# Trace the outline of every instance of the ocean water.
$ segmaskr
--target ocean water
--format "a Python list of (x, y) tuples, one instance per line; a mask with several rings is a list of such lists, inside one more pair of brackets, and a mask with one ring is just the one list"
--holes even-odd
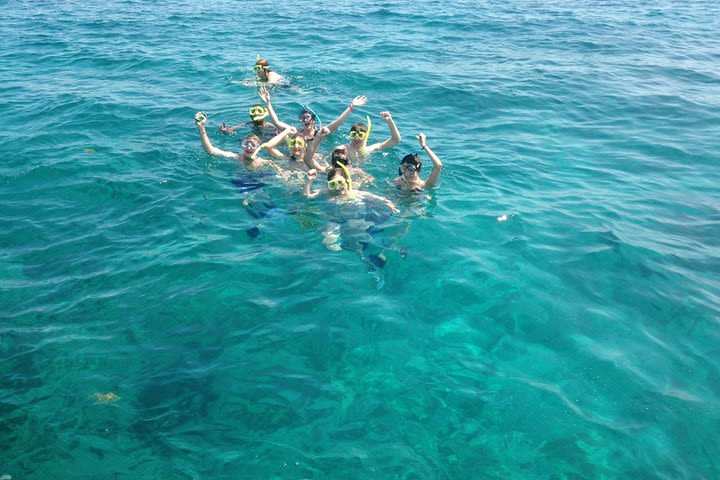
[[(0, 8), (0, 474), (16, 479), (67, 478), (259, 479), (346, 478), (417, 479), (720, 479), (720, 9), (715, 2), (546, 1), (246, 2), (137, 1), (79, 2), (8, 0)], [(264, 177), (262, 188), (249, 192), (240, 185), (255, 182), (237, 163), (205, 155), (192, 119), (197, 110), (209, 113), (209, 136), (219, 148), (238, 149), (237, 137), (221, 137), (216, 128), (223, 121), (239, 123), (257, 98), (250, 68), (259, 53), (288, 81), (271, 91), (280, 118), (293, 122), (302, 104), (312, 107), (327, 124), (358, 94), (370, 99), (320, 150), (347, 140), (348, 125), (371, 115), (375, 141), (390, 135), (378, 113), (390, 110), (404, 139), (397, 147), (372, 157), (366, 168), (377, 180), (368, 189), (396, 201), (401, 213), (392, 216), (378, 206), (338, 208)], [(439, 189), (420, 195), (401, 195), (387, 185), (404, 153), (420, 151), (414, 135), (422, 131), (445, 165)], [(343, 251), (329, 251), (321, 242), (330, 228), (341, 236)]]

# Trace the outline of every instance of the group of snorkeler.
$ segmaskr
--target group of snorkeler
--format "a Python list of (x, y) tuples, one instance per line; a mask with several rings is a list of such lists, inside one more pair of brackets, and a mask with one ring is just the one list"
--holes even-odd
[[(335, 201), (346, 201), (352, 199), (374, 199), (387, 205), (392, 211), (397, 212), (395, 204), (383, 197), (358, 188), (374, 179), (360, 168), (369, 155), (380, 150), (388, 149), (398, 144), (402, 138), (390, 113), (386, 111), (380, 113), (380, 117), (388, 124), (391, 136), (385, 141), (368, 145), (372, 125), (370, 117), (366, 116), (367, 123), (354, 123), (349, 132), (350, 142), (333, 148), (327, 161), (316, 151), (326, 136), (336, 132), (356, 108), (367, 104), (367, 96), (356, 96), (338, 117), (328, 125), (318, 128), (316, 114), (307, 108), (299, 113), (300, 127), (296, 128), (281, 121), (274, 110), (269, 92), (264, 84), (279, 83), (283, 77), (271, 70), (267, 60), (258, 57), (254, 69), (260, 87), (258, 93), (264, 105), (254, 105), (249, 109), (250, 121), (236, 126), (227, 126), (224, 121), (218, 130), (225, 134), (233, 134), (242, 128), (251, 130), (240, 142), (243, 150), (239, 153), (223, 150), (214, 146), (211, 142), (206, 131), (207, 116), (200, 111), (194, 116), (204, 151), (211, 155), (239, 160), (249, 169), (273, 169), (279, 177), (287, 181), (295, 178), (304, 182), (303, 193), (309, 198), (325, 194)], [(394, 187), (404, 191), (416, 191), (437, 186), (442, 168), (442, 162), (427, 144), (425, 134), (419, 132), (417, 139), (421, 147), (428, 155), (433, 165), (430, 175), (423, 181), (420, 176), (422, 164), (419, 154), (408, 154), (403, 157), (398, 168), (398, 175), (393, 181)], [(320, 171), (327, 174), (327, 188), (313, 190), (313, 183)], [(266, 151), (269, 158), (261, 157), (262, 149)]]

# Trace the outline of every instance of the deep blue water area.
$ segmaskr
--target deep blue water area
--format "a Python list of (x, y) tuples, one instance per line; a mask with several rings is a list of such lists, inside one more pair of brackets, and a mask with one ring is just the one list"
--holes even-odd
[[(0, 474), (16, 479), (66, 478), (199, 479), (238, 478), (521, 479), (720, 479), (720, 9), (715, 2), (543, 1), (250, 2), (140, 1), (76, 2), (9, 0), (0, 5)], [(217, 130), (221, 122), (244, 123), (249, 106), (259, 102), (252, 67), (259, 53), (286, 79), (270, 91), (280, 119), (294, 124), (304, 105), (328, 124), (359, 94), (370, 100), (319, 148), (322, 154), (347, 141), (350, 123), (373, 119), (371, 142), (390, 138), (380, 111), (391, 111), (403, 138), (398, 146), (372, 155), (364, 167), (376, 180), (363, 188), (396, 202), (401, 213), (392, 214), (380, 204), (339, 205), (302, 196), (300, 186), (248, 171), (240, 162), (205, 154), (192, 118), (197, 110), (207, 112), (209, 138), (220, 148), (239, 152), (242, 135), (223, 136)], [(405, 153), (423, 154), (423, 177), (432, 165), (414, 137), (421, 131), (445, 165), (438, 188), (418, 194), (401, 194), (389, 185)], [(340, 251), (327, 249), (327, 235), (336, 235)]]

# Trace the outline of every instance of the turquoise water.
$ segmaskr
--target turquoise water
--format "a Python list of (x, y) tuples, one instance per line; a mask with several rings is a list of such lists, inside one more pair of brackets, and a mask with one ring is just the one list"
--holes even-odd
[[(0, 474), (16, 479), (89, 478), (715, 479), (720, 477), (720, 178), (720, 9), (711, 2), (630, 1), (376, 2), (339, 6), (332, 3), (111, 1), (104, 3), (8, 1), (0, 23), (0, 360)], [(210, 137), (220, 148), (237, 149), (237, 138), (218, 135), (219, 121), (240, 122), (257, 96), (247, 82), (259, 52), (290, 82), (272, 93), (280, 117), (292, 121), (304, 103), (328, 122), (357, 94), (371, 99), (349, 121), (372, 115), (376, 141), (390, 135), (378, 112), (390, 110), (404, 138), (398, 147), (373, 157), (367, 168), (378, 179), (371, 190), (395, 200), (402, 213), (389, 217), (376, 208), (348, 213), (301, 197), (299, 189), (273, 184), (247, 194), (232, 181), (246, 177), (238, 164), (204, 154), (192, 118), (198, 109), (210, 113)], [(403, 154), (420, 150), (413, 136), (421, 130), (446, 165), (440, 187), (428, 196), (403, 196), (386, 186)], [(321, 243), (328, 220), (344, 220), (344, 251), (330, 252)], [(347, 125), (320, 149), (347, 140)], [(383, 250), (388, 262), (381, 269), (368, 259)], [(120, 399), (103, 403), (92, 395), (111, 391)]]

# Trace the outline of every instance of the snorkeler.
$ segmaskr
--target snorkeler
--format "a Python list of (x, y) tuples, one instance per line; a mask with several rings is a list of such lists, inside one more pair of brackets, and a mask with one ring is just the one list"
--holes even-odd
[[(317, 132), (316, 121), (317, 123), (317, 117), (314, 112), (306, 109), (301, 111), (298, 117), (303, 126), (298, 131), (307, 141), (311, 141), (315, 136)], [(348, 107), (338, 118), (326, 126), (330, 133), (334, 133), (347, 118), (355, 107), (361, 106), (367, 103), (367, 96), (357, 96), (351, 102)], [(284, 129), (287, 125), (278, 118), (271, 103), (270, 94), (264, 86), (260, 86), (258, 94), (266, 105), (272, 121), (278, 129)]]
[(322, 194), (327, 195), (334, 201), (345, 201), (355, 199), (372, 199), (377, 200), (383, 203), (395, 213), (399, 212), (394, 203), (387, 199), (369, 192), (357, 190), (354, 189), (350, 175), (346, 168), (341, 166), (333, 168), (328, 172), (327, 179), (327, 189), (319, 190), (312, 190), (312, 184), (317, 176), (317, 172), (314, 168), (307, 172), (307, 180), (303, 189), (304, 195), (310, 199)]
[[(275, 158), (281, 158), (289, 160), (291, 167), (307, 166), (308, 169), (319, 169), (324, 171), (329, 166), (320, 158), (316, 158), (315, 152), (325, 136), (330, 133), (326, 126), (318, 130), (317, 134), (312, 141), (307, 141), (294, 127), (286, 126), (286, 129), (290, 129), (295, 132), (290, 134), (285, 137), (289, 153), (286, 154), (278, 150), (275, 145), (267, 146), (268, 153)], [(321, 161), (324, 165), (317, 162)]]
[(352, 177), (356, 178), (355, 185), (358, 189), (362, 184), (374, 182), (374, 177), (363, 170), (351, 164), (350, 160), (348, 157), (348, 151), (346, 145), (341, 145), (336, 147), (331, 151), (330, 162), (330, 168), (347, 168)]
[[(302, 110), (299, 115), (299, 119), (302, 124), (302, 128), (298, 129), (298, 133), (308, 142), (313, 140), (316, 135), (318, 130), (316, 126), (317, 118), (315, 114), (308, 110)], [(261, 86), (259, 89), (258, 94), (265, 103), (270, 116), (271, 120), (278, 129), (283, 129), (288, 126), (279, 119), (272, 105), (270, 95), (265, 86)]]
[(260, 82), (264, 82), (270, 84), (278, 83), (282, 78), (280, 75), (270, 69), (269, 63), (267, 59), (263, 59), (258, 55), (256, 63), (253, 68), (253, 69), (257, 75), (257, 80)]
[(284, 128), (277, 129), (274, 123), (266, 122), (265, 119), (268, 115), (268, 109), (260, 105), (254, 105), (248, 110), (251, 120), (242, 124), (228, 127), (224, 121), (219, 128), (219, 132), (226, 134), (234, 134), (236, 130), (242, 127), (248, 127), (257, 135), (264, 139), (268, 139), (273, 137)]
[(256, 135), (250, 134), (243, 139), (241, 144), (243, 148), (242, 154), (223, 150), (212, 145), (206, 131), (207, 116), (201, 112), (195, 114), (195, 122), (199, 131), (203, 148), (205, 152), (211, 155), (242, 161), (245, 166), (253, 169), (263, 167), (269, 167), (274, 169), (280, 177), (287, 179), (291, 173), (282, 168), (277, 162), (257, 157), (256, 154), (262, 147), (273, 147), (280, 143), (287, 135), (292, 133), (295, 129), (291, 127), (284, 130), (274, 137), (270, 141), (265, 144), (261, 144), (260, 138)]
[(433, 168), (427, 180), (423, 181), (419, 175), (422, 164), (419, 155), (415, 154), (407, 154), (401, 161), (398, 171), (399, 176), (394, 179), (394, 183), (397, 188), (406, 191), (410, 190), (414, 191), (422, 189), (435, 187), (438, 183), (443, 165), (439, 157), (426, 145), (426, 134), (420, 133), (417, 138), (422, 149), (426, 151), (433, 164)]
[(376, 151), (393, 147), (401, 141), (401, 136), (397, 127), (390, 113), (386, 111), (380, 113), (381, 118), (387, 122), (392, 137), (382, 142), (367, 145), (371, 129), (371, 123), (368, 116), (368, 124), (357, 123), (352, 126), (350, 132), (351, 143), (347, 144), (348, 151), (348, 155), (353, 158), (359, 159), (364, 158)]

